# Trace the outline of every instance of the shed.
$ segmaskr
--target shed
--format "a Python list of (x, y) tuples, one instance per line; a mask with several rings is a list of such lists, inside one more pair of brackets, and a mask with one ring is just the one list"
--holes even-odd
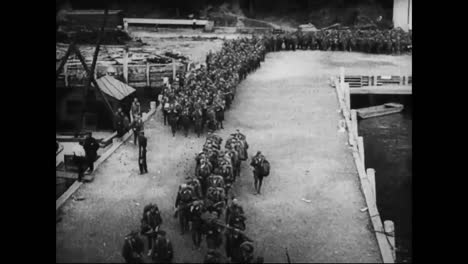
[[(80, 128), (81, 114), (85, 111), (83, 123), (84, 129), (97, 130), (107, 130), (113, 128), (113, 116), (99, 92), (92, 88), (88, 91), (88, 95), (85, 101), (84, 96), (84, 86), (70, 86), (66, 87), (57, 87), (56, 92), (56, 108), (57, 116), (56, 124), (57, 128), (67, 130), (74, 130)], [(132, 99), (131, 96), (135, 91), (135, 89), (110, 75), (106, 75), (96, 80), (100, 89), (106, 97), (114, 112), (120, 107), (128, 114)]]

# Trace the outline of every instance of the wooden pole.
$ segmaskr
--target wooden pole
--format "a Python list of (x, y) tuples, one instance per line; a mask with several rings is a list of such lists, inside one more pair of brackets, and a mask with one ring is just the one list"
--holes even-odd
[(149, 88), (150, 85), (149, 70), (149, 64), (150, 63), (146, 62), (146, 83)]
[(68, 48), (67, 51), (62, 59), (62, 60), (57, 70), (56, 71), (56, 80), (60, 74), (61, 73), (63, 68), (65, 64), (68, 60), (69, 55), (70, 55), (74, 48), (75, 40), (73, 39)]
[(364, 137), (360, 136), (358, 138), (358, 147), (361, 160), (362, 164), (363, 164), (363, 168), (365, 169), (365, 165), (364, 146), (363, 138)]
[(64, 70), (65, 82), (65, 86), (68, 87), (68, 63), (65, 63), (64, 66)]
[(372, 191), (373, 191), (373, 199), (375, 206), (377, 206), (376, 201), (376, 187), (375, 174), (375, 170), (371, 168), (370, 168), (366, 170), (366, 173), (370, 183)]
[(124, 51), (123, 68), (123, 76), (126, 83), (128, 83), (128, 55), (127, 48), (125, 48)]
[(175, 61), (176, 60), (172, 59), (173, 73), (173, 80), (175, 80), (176, 76), (176, 66)]

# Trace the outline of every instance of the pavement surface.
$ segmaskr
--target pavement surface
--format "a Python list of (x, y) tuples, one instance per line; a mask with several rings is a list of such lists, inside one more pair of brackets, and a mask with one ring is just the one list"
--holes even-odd
[[(235, 184), (234, 193), (243, 205), (247, 216), (247, 235), (255, 239), (255, 255), (263, 256), (266, 262), (287, 262), (284, 247), (288, 247), (291, 262), (382, 262), (368, 213), (359, 210), (367, 205), (360, 189), (359, 179), (345, 133), (338, 132), (339, 115), (336, 94), (328, 82), (330, 76), (339, 74), (339, 66), (351, 67), (354, 74), (376, 71), (380, 74), (391, 74), (397, 71), (411, 71), (411, 56), (379, 56), (355, 53), (310, 51), (269, 53), (260, 68), (239, 85), (236, 97), (231, 109), (226, 112), (225, 129), (218, 133), (224, 139), (238, 127), (246, 136), (250, 146), (249, 158), (258, 150), (262, 151), (272, 165), (271, 173), (264, 181), (261, 195), (254, 195), (252, 172), (246, 161), (242, 165), (241, 177)], [(145, 133), (149, 135), (148, 148), (148, 174), (138, 175), (137, 147), (131, 143), (125, 143), (96, 171), (95, 181), (83, 186), (75, 195), (86, 198), (81, 201), (70, 200), (63, 205), (59, 214), (63, 219), (56, 224), (56, 262), (122, 262), (121, 251), (124, 236), (132, 229), (138, 229), (143, 207), (150, 202), (156, 202), (162, 212), (163, 226), (174, 246), (174, 262), (201, 262), (206, 251), (205, 240), (200, 251), (193, 250), (190, 234), (180, 235), (177, 220), (172, 217), (177, 189), (187, 175), (193, 174), (195, 166), (194, 156), (202, 148), (204, 137), (197, 138), (192, 131), (186, 139), (180, 132), (173, 138), (170, 132), (170, 128), (162, 124), (160, 110), (145, 127)]]

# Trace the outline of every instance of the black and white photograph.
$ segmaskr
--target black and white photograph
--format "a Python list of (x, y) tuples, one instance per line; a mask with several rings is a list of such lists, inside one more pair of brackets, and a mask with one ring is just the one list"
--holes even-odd
[(56, 263), (413, 263), (412, 108), (412, 0), (56, 0)]

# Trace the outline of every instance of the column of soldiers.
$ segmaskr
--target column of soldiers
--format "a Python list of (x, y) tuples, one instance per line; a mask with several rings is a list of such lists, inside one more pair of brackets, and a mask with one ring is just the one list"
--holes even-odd
[(192, 70), (185, 77), (181, 76), (165, 87), (162, 93), (162, 109), (164, 117), (164, 125), (168, 121), (174, 135), (178, 128), (184, 128), (186, 135), (190, 126), (193, 125), (199, 137), (205, 126), (209, 129), (214, 130), (223, 129), (224, 111), (229, 108), (234, 99), (237, 85), (246, 78), (247, 74), (258, 69), (266, 54), (266, 50), (261, 39), (255, 37), (253, 38), (243, 38), (232, 40), (227, 40), (220, 51), (215, 53), (211, 53), (207, 56), (206, 64), (202, 64), (200, 68)]
[[(239, 176), (240, 162), (246, 159), (248, 146), (245, 135), (238, 131), (232, 134), (226, 142), (224, 151), (221, 147), (223, 139), (210, 130), (202, 150), (196, 157), (196, 167), (194, 176), (189, 178), (179, 187), (175, 204), (176, 210), (174, 216), (178, 217), (182, 235), (187, 231), (192, 231), (192, 240), (194, 244), (194, 249), (200, 249), (202, 238), (205, 238), (208, 251), (204, 259), (204, 263), (258, 263), (259, 259), (254, 260), (252, 240), (244, 232), (246, 228), (245, 223), (246, 219), (243, 208), (236, 199), (232, 199), (230, 204), (228, 205), (232, 185)], [(223, 242), (223, 233), (227, 260), (219, 250)], [(220, 220), (224, 213), (225, 221)]]
[(307, 50), (355, 51), (368, 53), (383, 54), (400, 54), (412, 51), (412, 33), (408, 33), (398, 28), (399, 29), (383, 30), (335, 29), (329, 30), (322, 30), (311, 32), (299, 32), (287, 33), (276, 35), (268, 35), (264, 40), (267, 52), (286, 50), (294, 50), (298, 49)]

